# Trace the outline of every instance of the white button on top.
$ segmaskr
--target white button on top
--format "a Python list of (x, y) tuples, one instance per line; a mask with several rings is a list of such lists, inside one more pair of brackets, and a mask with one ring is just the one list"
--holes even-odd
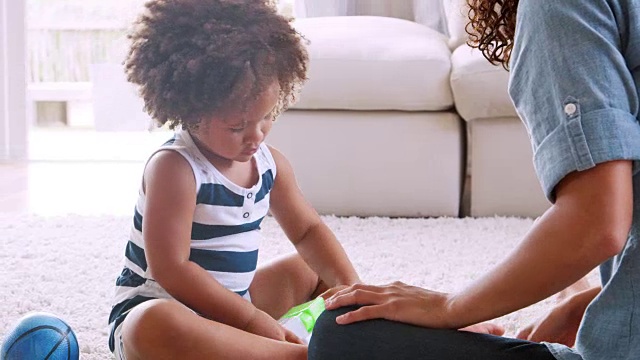
[(571, 115), (575, 114), (577, 110), (577, 106), (573, 103), (570, 103), (565, 105), (564, 110), (567, 115)]
[(254, 196), (253, 195), (252, 193), (248, 193), (247, 196), (248, 199), (250, 199)]

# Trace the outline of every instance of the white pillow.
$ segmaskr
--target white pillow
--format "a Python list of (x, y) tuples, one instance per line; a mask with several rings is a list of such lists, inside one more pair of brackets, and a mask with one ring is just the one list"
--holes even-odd
[(429, 27), (443, 34), (448, 34), (446, 16), (443, 5), (442, 0), (414, 0), (413, 5), (414, 21)]
[(301, 109), (439, 111), (451, 108), (453, 103), (450, 81), (451, 53), (445, 35), (415, 22), (388, 17), (366, 16), (339, 16), (333, 17), (299, 18), (294, 22), (295, 28), (310, 41), (308, 49), (310, 57), (308, 81), (303, 88), (295, 108)]
[(465, 30), (465, 26), (469, 22), (468, 15), (469, 8), (466, 0), (442, 0), (444, 13), (446, 17), (448, 34), (450, 38), (449, 45), (452, 50), (463, 44), (468, 40), (468, 36)]
[(299, 18), (319, 17), (328, 16), (342, 16), (346, 15), (351, 11), (350, 7), (353, 7), (349, 0), (294, 0), (294, 17)]
[(380, 16), (398, 18), (417, 22), (446, 35), (447, 33), (447, 25), (446, 16), (443, 7), (442, 0), (327, 0), (294, 0), (294, 16), (300, 18), (331, 16)]

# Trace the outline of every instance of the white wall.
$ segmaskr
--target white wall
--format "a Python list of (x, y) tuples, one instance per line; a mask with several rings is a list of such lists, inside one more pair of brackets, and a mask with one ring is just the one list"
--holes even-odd
[(27, 158), (26, 92), (26, 55), (25, 0), (0, 0), (0, 160), (21, 160)]

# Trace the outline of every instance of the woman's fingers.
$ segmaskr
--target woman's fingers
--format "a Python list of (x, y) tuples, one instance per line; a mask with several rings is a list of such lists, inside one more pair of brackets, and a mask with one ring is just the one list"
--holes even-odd
[(326, 308), (327, 310), (331, 310), (346, 306), (355, 305), (362, 305), (379, 304), (385, 301), (388, 297), (388, 295), (383, 293), (379, 287), (369, 286), (364, 286), (356, 285), (335, 294), (325, 302)]
[(322, 293), (323, 294), (318, 295), (323, 298), (325, 301), (333, 296), (340, 291), (345, 289), (349, 286), (344, 285), (340, 285), (329, 289)]
[(365, 290), (373, 292), (380, 291), (381, 291), (382, 287), (381, 286), (362, 284), (354, 284), (354, 285), (344, 287), (344, 288), (340, 289), (333, 294), (330, 298), (330, 299), (345, 294), (352, 292), (356, 290)]
[(466, 327), (458, 330), (463, 331), (472, 332), (492, 335), (501, 336), (505, 333), (505, 328), (497, 324), (486, 322)]
[(339, 324), (344, 325), (367, 320), (381, 318), (386, 318), (385, 315), (389, 316), (388, 315), (388, 311), (385, 310), (386, 306), (384, 305), (372, 305), (368, 306), (363, 306), (358, 309), (344, 314), (336, 318), (336, 322)]
[[(364, 305), (377, 303), (379, 304), (380, 299), (389, 298), (394, 294), (401, 292), (407, 288), (412, 288), (401, 282), (394, 282), (394, 283), (382, 286), (361, 284), (356, 284), (345, 288), (338, 291), (326, 300), (326, 305), (328, 310), (335, 309), (343, 306), (356, 305)], [(375, 295), (383, 295), (383, 297), (377, 296)]]

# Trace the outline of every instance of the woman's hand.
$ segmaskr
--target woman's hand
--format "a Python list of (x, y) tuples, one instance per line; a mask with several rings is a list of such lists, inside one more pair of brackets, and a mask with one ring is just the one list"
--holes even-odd
[(244, 330), (251, 333), (280, 341), (284, 341), (297, 344), (304, 344), (304, 342), (297, 337), (294, 333), (280, 325), (278, 322), (266, 313), (256, 308), (254, 314), (245, 327)]
[(348, 285), (339, 285), (334, 287), (333, 287), (321, 293), (319, 296), (326, 300), (327, 300), (337, 293), (338, 292), (347, 288), (348, 288)]
[(335, 320), (340, 324), (345, 324), (377, 318), (381, 318), (425, 327), (440, 328), (454, 328), (449, 322), (449, 295), (424, 289), (399, 282), (395, 282), (390, 285), (380, 286), (357, 284), (339, 291), (326, 301), (326, 308), (330, 310), (345, 306), (356, 305), (363, 306), (358, 309), (340, 316)]
[(472, 332), (476, 333), (493, 335), (500, 336), (504, 335), (505, 331), (504, 327), (500, 326), (500, 325), (488, 322), (485, 322), (473, 325), (472, 325), (458, 330), (463, 331)]

